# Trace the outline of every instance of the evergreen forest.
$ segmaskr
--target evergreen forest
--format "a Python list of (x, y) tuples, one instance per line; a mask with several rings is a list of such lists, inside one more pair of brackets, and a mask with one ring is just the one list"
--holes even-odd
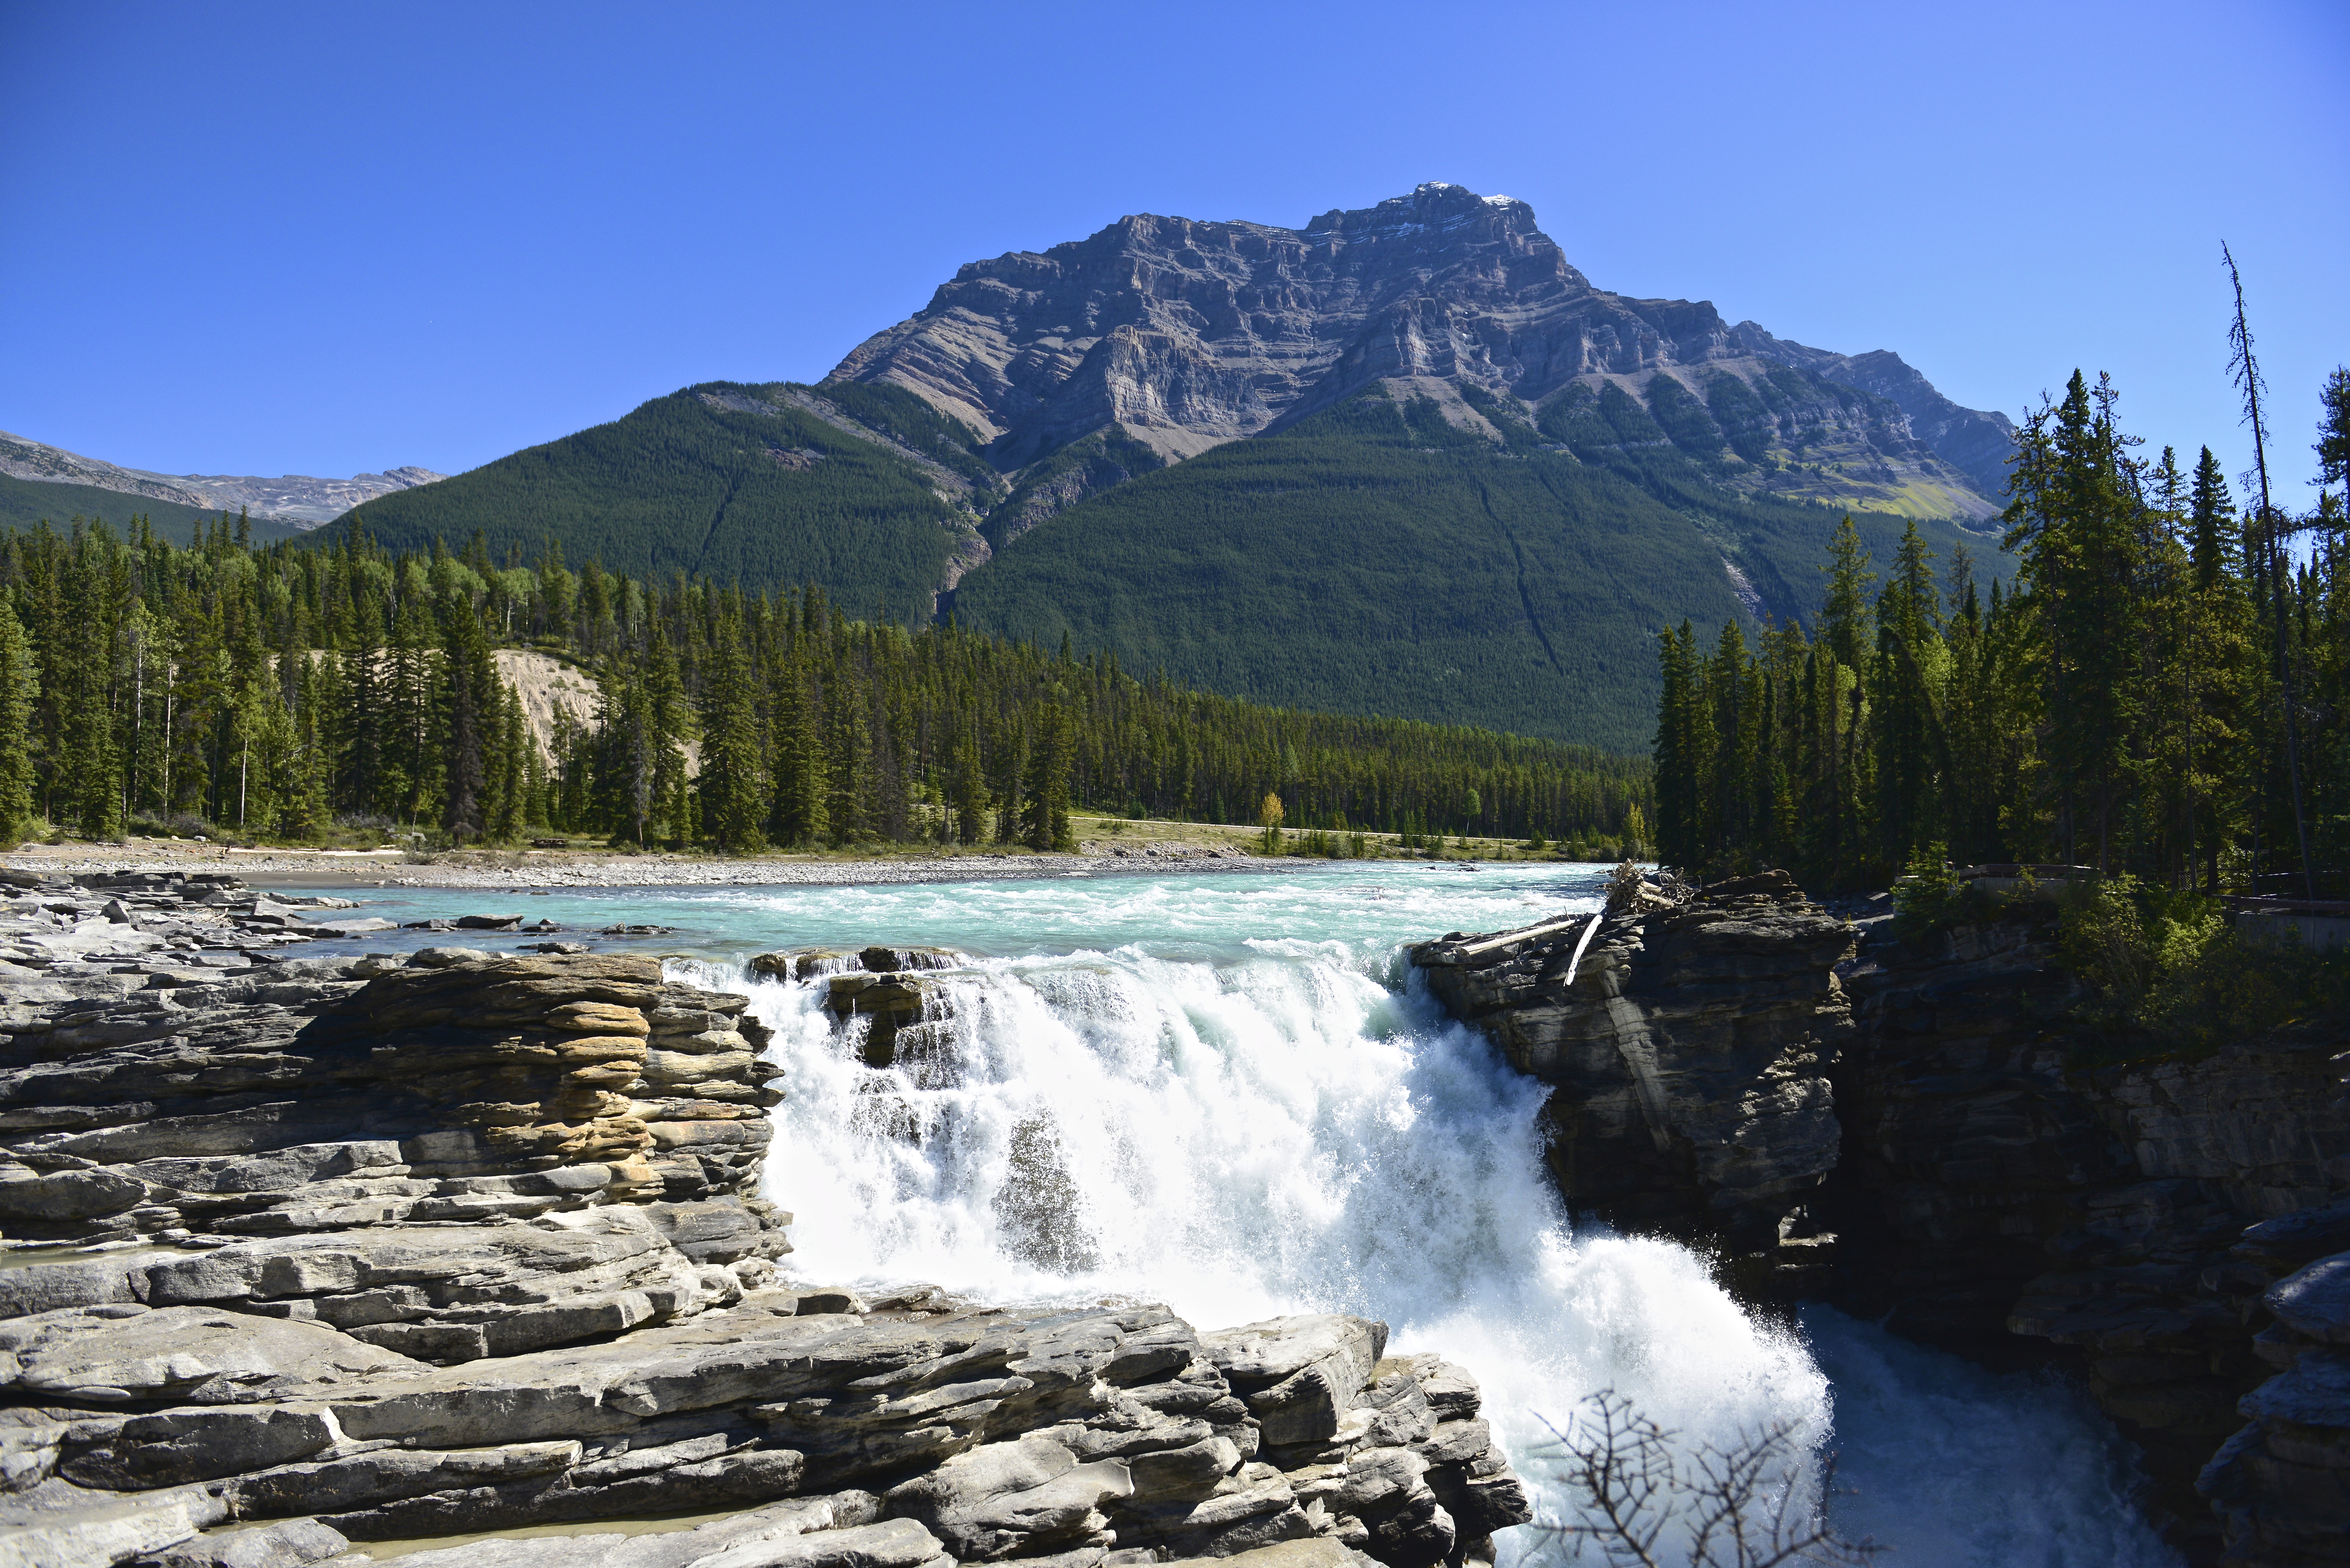
[[(1613, 384), (1596, 398), (1580, 385), (1533, 410), (1461, 389), (1503, 441), (1452, 422), (1432, 400), (1369, 391), (1295, 424), (1135, 476), (1036, 525), (962, 580), (951, 601), (958, 618), (1000, 636), (1053, 645), (1063, 637), (1214, 691), (1318, 711), (1396, 714), (1636, 752), (1650, 735), (1659, 686), (1646, 649), (1656, 628), (1690, 615), (1709, 621), (1805, 614), (1816, 598), (1813, 567), (1839, 514), (1813, 502), (1738, 493)], [(1973, 539), (1992, 576), (2012, 570), (1991, 538), (1932, 520), (1916, 525), (1944, 551)], [(1900, 517), (1858, 514), (1862, 537), (1889, 550), (1903, 528)]]
[[(619, 844), (754, 850), (768, 846), (1020, 842), (1039, 849), (1071, 848), (1071, 810), (1260, 824), (1278, 795), (1282, 823), (1321, 837), (1347, 829), (1562, 838), (1604, 847), (1645, 836), (1648, 763), (1487, 731), (1270, 709), (1127, 671), (1115, 658), (1004, 641), (942, 624), (919, 628), (838, 614), (821, 587), (763, 594), (684, 573), (661, 581), (567, 565), (552, 545), (529, 565), (513, 544), (500, 563), (478, 534), (463, 552), (390, 550), (354, 518), (322, 541), (263, 543), (220, 517), (184, 549), (146, 524), (11, 527), (0, 540), (0, 822), (104, 839), (158, 831), (302, 843), (336, 830), (424, 833), (442, 845), (503, 844), (545, 835), (590, 834)], [(577, 670), (599, 692), (592, 723), (557, 718), (542, 747), (498, 661), (506, 649), (529, 649)]]
[(511, 455), (434, 483), (375, 498), (359, 510), (374, 540), (393, 552), (421, 553), (481, 534), (494, 560), (519, 550), (534, 559), (550, 542), (573, 561), (591, 560), (639, 581), (687, 575), (773, 592), (814, 580), (832, 601), (859, 616), (917, 624), (932, 618), (932, 597), (957, 546), (975, 541), (978, 515), (967, 503), (974, 493), (991, 502), (999, 480), (970, 448), (972, 433), (899, 388), (852, 386), (804, 387), (710, 382), (648, 401), (622, 418)]
[(1811, 625), (1782, 621), (1752, 641), (1731, 621), (1706, 646), (1687, 620), (1659, 639), (1662, 695), (1654, 745), (1661, 858), (1694, 870), (1785, 865), (1809, 888), (1882, 887), (1907, 867), (1930, 879), (1946, 861), (2084, 866), (2138, 887), (2208, 896), (2257, 892), (2298, 898), (2350, 897), (2350, 620), (2341, 486), (2350, 478), (2350, 371), (2335, 370), (2320, 392), (2318, 504), (2300, 512), (2272, 486), (2268, 461), (2275, 418), (2239, 317), (2235, 369), (2258, 461), (2233, 488), (2208, 447), (2189, 462), (2169, 448), (2152, 457), (2123, 428), (2114, 385), (2082, 376), (2025, 420), (2012, 472), (2005, 544), (2022, 562), (2012, 590), (1983, 589), (1974, 563), (1957, 550), (1939, 556), (1913, 528), (1884, 559), (1846, 522), (1826, 550), (1825, 596)]

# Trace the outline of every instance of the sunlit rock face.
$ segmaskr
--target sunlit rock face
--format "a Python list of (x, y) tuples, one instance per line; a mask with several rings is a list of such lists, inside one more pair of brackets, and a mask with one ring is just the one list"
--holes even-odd
[(1297, 230), (1256, 223), (1130, 214), (1084, 240), (965, 265), (920, 313), (862, 343), (831, 373), (834, 379), (885, 381), (909, 389), (993, 438), (998, 465), (1014, 469), (1110, 425), (1171, 459), (1272, 430), (1380, 381), (1433, 397), (1461, 424), (1481, 421), (1458, 395), (1461, 385), (1536, 404), (1575, 382), (1619, 379), (1637, 390), (1661, 370), (1703, 399), (1715, 372), (1757, 386), (1788, 440), (1829, 426), (1889, 425), (1876, 439), (1940, 456), (1986, 494), (1995, 493), (2010, 440), (2007, 421), (1954, 406), (1890, 352), (1848, 357), (1779, 339), (1752, 322), (1731, 325), (1707, 301), (1639, 299), (1595, 288), (1520, 201), (1434, 182), (1367, 209), (1327, 212)]

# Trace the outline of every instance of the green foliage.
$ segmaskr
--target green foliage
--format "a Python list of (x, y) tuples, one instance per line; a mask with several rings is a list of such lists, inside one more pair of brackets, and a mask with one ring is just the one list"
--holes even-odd
[(976, 431), (941, 413), (915, 393), (886, 383), (828, 381), (814, 389), (822, 399), (856, 421), (898, 441), (991, 490), (999, 482), (996, 472), (981, 453), (985, 444)]
[(1947, 847), (1939, 843), (1920, 846), (1913, 854), (1901, 878), (1892, 888), (1896, 932), (1906, 941), (1917, 941), (1931, 932), (1962, 922), (1977, 911), (1966, 885), (1948, 864)]
[[(639, 578), (697, 574), (764, 589), (812, 579), (836, 600), (905, 620), (925, 619), (953, 542), (957, 513), (934, 493), (930, 476), (884, 444), (853, 436), (787, 400), (791, 386), (710, 382), (650, 401), (620, 420), (507, 456), (463, 475), (371, 501), (355, 514), (385, 548), (415, 553), (481, 535), (484, 563), (538, 556), (551, 540), (566, 558)], [(867, 389), (844, 396), (943, 451), (954, 452), (943, 420), (926, 434), (893, 389)]]
[(1537, 427), (1540, 433), (1572, 449), (1580, 461), (1598, 462), (1619, 446), (1619, 437), (1598, 411), (1597, 396), (1589, 386), (1575, 382), (1544, 403), (1538, 413)]
[(32, 816), (36, 779), (33, 753), (36, 738), (31, 726), (39, 685), (37, 664), (13, 605), (0, 604), (0, 836), (14, 839)]
[[(1705, 389), (1707, 408), (1732, 450), (1748, 462), (1762, 463), (1767, 460), (1768, 451), (1779, 431), (1773, 412), (1762, 397), (1739, 377), (1717, 369), (1707, 379)], [(1768, 390), (1772, 384), (1766, 379), (1763, 384)]]
[(2074, 1059), (2078, 1066), (2135, 1060), (2154, 1054), (2203, 1055), (2232, 1043), (2298, 1023), (2350, 1016), (2350, 950), (2312, 951), (2296, 940), (2248, 941), (2214, 898), (2147, 886), (2126, 874), (2074, 886), (2064, 898), (2059, 924), (2058, 962), (2080, 980), (2086, 993), (2079, 1013), (2097, 1033)]
[[(318, 548), (244, 547), (215, 527), (198, 550), (180, 550), (142, 527), (127, 542), (102, 526), (66, 538), (45, 527), (0, 538), (0, 813), (102, 837), (132, 820), (296, 840), (316, 837), (337, 817), (428, 833), (441, 846), (509, 841), (538, 830), (747, 852), (770, 840), (792, 845), (1022, 838), (1043, 850), (1072, 847), (1072, 810), (1089, 799), (1139, 815), (1247, 823), (1269, 791), (1288, 791), (1297, 825), (1326, 834), (1451, 815), (1466, 801), (1482, 833), (1613, 835), (1640, 812), (1647, 770), (1638, 762), (1489, 732), (1268, 709), (1124, 673), (1114, 658), (1054, 655), (962, 631), (843, 619), (816, 585), (776, 597), (691, 577), (649, 585), (590, 566), (574, 575), (550, 548), (533, 569), (494, 567), (480, 537), (464, 553), (395, 556), (348, 525)], [(527, 737), (520, 701), (498, 670), (503, 649), (518, 643), (593, 673), (601, 697), (596, 723), (560, 725), (545, 752)]]
[[(1578, 388), (1544, 406), (1541, 430), (1555, 441), (1579, 416), (1596, 422), (1613, 444), (1587, 463), (1563, 451), (1501, 451), (1482, 434), (1452, 428), (1431, 401), (1361, 397), (1274, 435), (1228, 444), (1095, 496), (1038, 525), (962, 581), (953, 606), (959, 621), (1016, 640), (1055, 647), (1063, 637), (1115, 653), (1122, 666), (1279, 706), (1465, 723), (1627, 752), (1646, 740), (1658, 684), (1646, 662), (1630, 655), (1656, 626), (1687, 617), (1752, 623), (1722, 566), (1733, 557), (1779, 616), (1808, 610), (1814, 562), (1835, 518), (1815, 506), (1743, 501), (1708, 483), (1638, 407), (1613, 388), (1597, 399)], [(1645, 422), (1660, 452), (1626, 452), (1596, 410), (1617, 406), (1636, 436)], [(1897, 519), (1857, 518), (1862, 536), (1890, 549), (1901, 527)], [(1956, 530), (1926, 524), (1920, 534), (1941, 546), (1958, 542)]]
[[(1986, 600), (1963, 539), (1938, 547), (1929, 527), (1906, 528), (1889, 553), (1854, 519), (1829, 536), (1810, 623), (1774, 626), (1750, 652), (1731, 618), (1709, 659), (1687, 622), (1659, 642), (1656, 787), (1666, 857), (1695, 870), (1783, 864), (1814, 887), (1878, 886), (1921, 851), (1942, 846), (1964, 863), (2055, 861), (2200, 894), (2302, 891), (2350, 895), (2350, 602), (2340, 587), (2346, 540), (2330, 492), (2307, 521), (2319, 538), (2304, 566), (2270, 574), (2208, 448), (2189, 476), (2171, 450), (2147, 461), (2119, 427), (2113, 388), (2075, 374), (2061, 400), (2031, 414), (2019, 439), (2007, 538), (2023, 565), (2012, 592), (1995, 580)], [(2292, 790), (2286, 742), (2297, 732), (2314, 865), (2305, 883), (2296, 845), (2305, 812)], [(2114, 972), (2098, 985), (2136, 995), (2155, 982)], [(2324, 437), (2334, 405), (2322, 398)]]
[(1114, 425), (1071, 442), (1023, 471), (1014, 490), (991, 512), (980, 530), (993, 549), (1001, 551), (1038, 523), (1087, 496), (1123, 484), (1135, 477), (1165, 467), (1164, 460), (1154, 451)]
[(1690, 456), (1701, 461), (1717, 457), (1728, 444), (1721, 430), (1701, 403), (1675, 377), (1660, 372), (1652, 377), (1647, 388), (1649, 408), (1656, 423), (1662, 428), (1673, 444)]
[(2199, 964), (2215, 946), (2237, 950), (2218, 901), (2194, 893), (2148, 888), (2128, 873), (2072, 885), (2060, 902), (2058, 961), (2092, 990), (2098, 1009), (2115, 1019), (2138, 1018), (2157, 984)]
[(2155, 980), (2137, 1006), (2134, 1020), (2158, 1048), (2187, 1056), (2205, 1055), (2237, 1041), (2297, 1023), (2321, 1022), (2336, 1030), (2350, 1012), (2350, 950), (2314, 951), (2302, 945), (2270, 946), (2247, 942), (2230, 927), (2223, 925), (2198, 944), (2176, 929), (2158, 954)]

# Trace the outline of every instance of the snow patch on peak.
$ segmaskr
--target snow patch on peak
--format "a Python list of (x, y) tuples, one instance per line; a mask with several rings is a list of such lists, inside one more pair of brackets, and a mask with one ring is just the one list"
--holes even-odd
[(1499, 193), (1486, 196), (1482, 199), (1485, 204), (1498, 208), (1522, 204), (1514, 198)]

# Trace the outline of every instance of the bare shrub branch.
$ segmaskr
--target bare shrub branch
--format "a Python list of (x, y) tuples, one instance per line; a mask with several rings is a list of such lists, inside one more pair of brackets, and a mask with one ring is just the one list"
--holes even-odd
[(1870, 1540), (1850, 1541), (1827, 1522), (1823, 1503), (1835, 1493), (1833, 1456), (1824, 1462), (1816, 1488), (1809, 1481), (1804, 1449), (1788, 1422), (1743, 1428), (1727, 1446), (1700, 1439), (1683, 1459), (1676, 1456), (1672, 1433), (1641, 1414), (1633, 1401), (1608, 1389), (1591, 1396), (1566, 1431), (1551, 1427), (1555, 1442), (1542, 1450), (1543, 1459), (1576, 1498), (1575, 1521), (1540, 1527), (1580, 1562), (1588, 1549), (1610, 1568), (1780, 1568), (1788, 1564), (1859, 1565), (1875, 1562), (1887, 1548)]

